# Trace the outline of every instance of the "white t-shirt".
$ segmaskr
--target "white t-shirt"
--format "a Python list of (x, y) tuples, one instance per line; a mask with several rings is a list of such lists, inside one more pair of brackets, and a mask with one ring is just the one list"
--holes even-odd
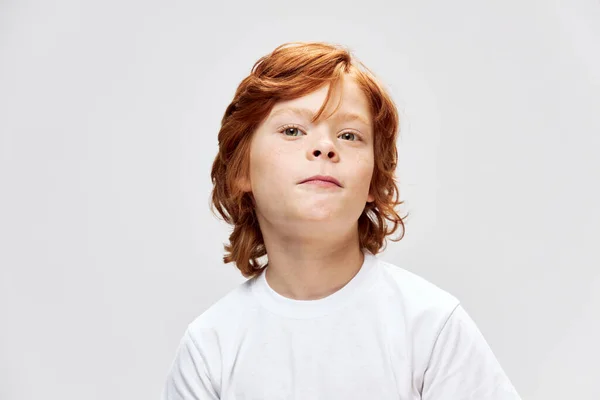
[(241, 284), (219, 300), (189, 324), (180, 342), (162, 393), (162, 400), (243, 400), (323, 399), (398, 400), (516, 400), (520, 398), (479, 330), (455, 297), (415, 274), (389, 263), (364, 250), (365, 258), (360, 270), (345, 286), (327, 297), (315, 300), (295, 300), (280, 295), (268, 285), (264, 273)]

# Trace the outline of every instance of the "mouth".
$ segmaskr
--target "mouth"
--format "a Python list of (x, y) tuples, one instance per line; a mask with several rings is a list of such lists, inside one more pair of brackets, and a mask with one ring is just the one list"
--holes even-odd
[(307, 178), (300, 182), (300, 184), (305, 184), (303, 183), (312, 184), (324, 187), (342, 187), (339, 181), (335, 178), (330, 176), (321, 175), (318, 175)]

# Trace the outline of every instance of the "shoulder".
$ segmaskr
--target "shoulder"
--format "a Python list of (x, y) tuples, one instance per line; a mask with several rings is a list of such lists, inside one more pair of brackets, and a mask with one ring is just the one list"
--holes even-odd
[(378, 257), (378, 277), (376, 290), (373, 292), (376, 299), (378, 312), (382, 313), (389, 326), (388, 327), (396, 338), (400, 338), (401, 345), (410, 352), (414, 370), (419, 371), (418, 376), (422, 376), (427, 367), (431, 354), (439, 336), (460, 305), (460, 301), (452, 294), (417, 274), (390, 262), (387, 262)]
[(417, 274), (390, 262), (385, 261), (378, 257), (378, 268), (380, 275), (378, 286), (377, 296), (382, 299), (387, 308), (396, 314), (401, 316), (406, 328), (422, 338), (429, 337), (433, 340), (442, 329), (460, 304), (460, 300), (449, 292)]
[(417, 274), (395, 264), (384, 260), (378, 257), (378, 265), (383, 278), (381, 282), (387, 292), (400, 298), (408, 306), (416, 312), (437, 311), (449, 314), (453, 311), (460, 302), (453, 294)]
[(192, 339), (200, 340), (203, 343), (212, 342), (218, 340), (218, 336), (226, 335), (229, 332), (235, 332), (237, 326), (255, 307), (255, 303), (250, 292), (250, 285), (252, 280), (247, 280), (234, 288), (217, 300), (204, 311), (195, 317), (188, 325), (187, 332)]
[(219, 378), (222, 374), (222, 364), (223, 354), (230, 340), (235, 339), (234, 335), (239, 331), (237, 327), (244, 317), (249, 315), (252, 308), (252, 301), (249, 291), (249, 280), (236, 287), (211, 305), (189, 323), (179, 343), (176, 356), (172, 364), (165, 389), (163, 398), (167, 397), (169, 393), (176, 392), (181, 396), (183, 392), (187, 397), (214, 399), (218, 398), (217, 393), (221, 390)]

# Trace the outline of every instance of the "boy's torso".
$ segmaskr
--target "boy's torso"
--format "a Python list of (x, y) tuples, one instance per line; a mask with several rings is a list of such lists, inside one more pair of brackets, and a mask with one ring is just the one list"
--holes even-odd
[[(252, 297), (250, 281), (238, 291), (239, 301), (245, 296), (246, 307), (242, 310), (229, 306), (229, 323), (208, 329), (201, 325), (197, 343), (213, 347), (205, 353), (212, 354), (211, 378), (222, 400), (259, 399), (263, 400), (280, 399), (419, 399), (423, 375), (436, 334), (457, 300), (443, 292), (436, 292), (445, 303), (436, 310), (422, 303), (423, 310), (414, 309), (410, 303), (410, 295), (399, 290), (393, 282), (398, 278), (385, 273), (380, 264), (380, 276), (371, 287), (342, 309), (330, 314), (313, 318), (285, 318), (266, 309)], [(194, 334), (194, 324), (190, 324), (190, 333)]]

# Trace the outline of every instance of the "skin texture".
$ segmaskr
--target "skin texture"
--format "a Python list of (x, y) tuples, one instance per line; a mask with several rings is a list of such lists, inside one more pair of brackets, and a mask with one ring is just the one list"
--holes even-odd
[[(333, 96), (319, 120), (311, 125), (310, 119), (322, 105), (326, 97), (328, 85), (300, 98), (277, 103), (254, 133), (251, 144), (249, 176), (241, 179), (240, 184), (243, 191), (251, 191), (255, 200), (257, 216), (267, 251), (269, 262), (266, 277), (272, 289), (285, 297), (302, 300), (322, 298), (340, 289), (357, 273), (363, 263), (363, 255), (359, 245), (357, 221), (367, 202), (374, 201), (369, 189), (374, 167), (372, 118), (366, 98), (351, 76), (346, 75), (339, 86), (334, 89)], [(317, 184), (299, 182), (314, 175), (327, 175), (335, 177), (342, 185), (325, 187)], [(285, 110), (291, 108), (306, 109), (311, 112), (305, 115)], [(344, 117), (344, 113), (358, 114), (365, 122)], [(339, 108), (331, 114), (339, 103)]]

